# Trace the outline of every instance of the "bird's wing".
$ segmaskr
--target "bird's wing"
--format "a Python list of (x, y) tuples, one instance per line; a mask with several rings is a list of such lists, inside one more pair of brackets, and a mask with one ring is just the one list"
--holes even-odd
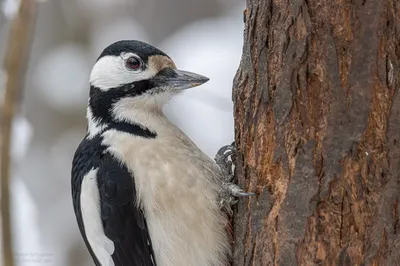
[(114, 244), (115, 249), (112, 258), (115, 265), (122, 266), (152, 266), (156, 265), (145, 218), (142, 211), (136, 204), (136, 193), (132, 176), (124, 165), (118, 161), (111, 155), (106, 153), (103, 156), (97, 172), (97, 179), (100, 197), (100, 203), (101, 217), (105, 234)]

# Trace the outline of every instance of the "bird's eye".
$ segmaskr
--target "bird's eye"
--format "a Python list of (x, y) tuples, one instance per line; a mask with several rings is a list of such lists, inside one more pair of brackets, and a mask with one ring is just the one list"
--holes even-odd
[(126, 60), (126, 64), (127, 68), (131, 69), (132, 70), (138, 70), (141, 66), (141, 62), (138, 58), (134, 57), (131, 57)]

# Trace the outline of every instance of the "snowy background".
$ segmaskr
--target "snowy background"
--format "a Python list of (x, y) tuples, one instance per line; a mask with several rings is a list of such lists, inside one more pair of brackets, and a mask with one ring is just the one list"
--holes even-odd
[[(188, 91), (166, 107), (165, 111), (170, 119), (185, 131), (208, 155), (213, 157), (219, 147), (230, 143), (233, 139), (233, 124), (231, 94), (232, 81), (240, 61), (242, 42), (244, 1), (235, 0), (49, 0), (40, 3), (31, 56), (28, 64), (28, 70), (22, 105), (14, 124), (12, 159), (13, 163), (12, 198), (13, 202), (13, 228), (17, 265), (26, 266), (84, 266), (93, 264), (79, 234), (72, 208), (70, 193), (70, 170), (73, 153), (84, 135), (86, 126), (85, 113), (88, 91), (88, 78), (92, 65), (102, 49), (113, 42), (122, 39), (139, 39), (157, 46), (173, 58), (179, 68), (209, 76), (210, 81), (202, 86)], [(15, 0), (0, 0), (0, 60), (3, 61), (10, 22), (18, 4)], [(7, 77), (0, 66), (0, 90), (4, 90), (4, 82)]]

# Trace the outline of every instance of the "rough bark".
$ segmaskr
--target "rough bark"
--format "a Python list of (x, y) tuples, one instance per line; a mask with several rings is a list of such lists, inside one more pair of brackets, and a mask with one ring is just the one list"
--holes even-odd
[(239, 202), (234, 219), (234, 265), (400, 265), (399, 199), (400, 195), (400, 73), (400, 0), (248, 0), (244, 15), (245, 24), (243, 57), (234, 82), (233, 97), (235, 104), (235, 135), (238, 152), (236, 159), (236, 174), (241, 185), (250, 191), (256, 191), (258, 196)]

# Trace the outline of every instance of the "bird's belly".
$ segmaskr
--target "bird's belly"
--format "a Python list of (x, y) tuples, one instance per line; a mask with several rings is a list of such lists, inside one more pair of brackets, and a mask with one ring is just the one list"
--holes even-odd
[[(125, 154), (119, 156), (133, 173), (139, 203), (144, 210), (155, 255), (158, 266), (220, 266), (225, 265), (228, 248), (228, 241), (226, 231), (227, 220), (225, 215), (219, 210), (217, 200), (219, 187), (211, 174), (207, 174), (210, 170), (188, 158), (184, 153), (177, 153), (175, 147), (165, 147), (160, 148), (155, 145), (134, 145), (129, 149), (125, 143)], [(120, 146), (113, 151), (122, 151)]]
[(195, 164), (181, 161), (177, 156), (162, 156), (158, 153), (150, 156), (141, 156), (134, 169), (138, 169), (139, 165), (148, 164), (146, 169), (135, 171), (135, 182), (138, 193), (139, 200), (144, 209), (157, 262), (162, 266), (196, 265), (223, 265), (226, 245), (227, 241), (225, 228), (226, 224), (226, 219), (220, 211), (217, 204), (218, 186), (205, 176), (202, 170)]
[(148, 202), (143, 199), (142, 200), (153, 248), (155, 252), (156, 260), (160, 266), (173, 265), (220, 265), (224, 265), (219, 261), (224, 260), (225, 250), (227, 242), (225, 229), (226, 221), (218, 209), (214, 207), (215, 203), (207, 202), (208, 199), (199, 195), (199, 193), (195, 194), (191, 197), (185, 192), (181, 192), (182, 188), (171, 190), (171, 193), (178, 192), (173, 196), (154, 196), (154, 200)]

